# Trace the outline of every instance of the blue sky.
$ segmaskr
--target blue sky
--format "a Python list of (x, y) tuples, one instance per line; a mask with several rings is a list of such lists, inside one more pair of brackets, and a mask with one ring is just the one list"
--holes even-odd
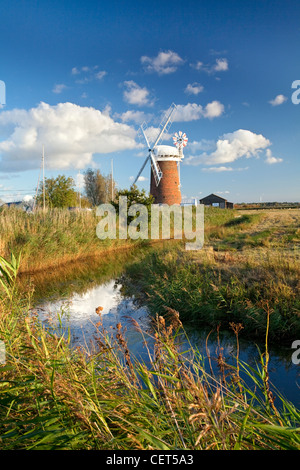
[[(233, 202), (270, 201), (299, 201), (300, 106), (292, 101), (292, 96), (300, 87), (292, 89), (292, 83), (300, 79), (299, 49), (300, 45), (300, 5), (299, 1), (162, 1), (143, 2), (131, 1), (13, 1), (0, 1), (1, 26), (0, 31), (1, 56), (0, 78), (6, 85), (6, 104), (0, 108), (0, 198), (6, 200), (20, 199), (23, 195), (34, 194), (39, 175), (43, 144), (45, 149), (46, 177), (65, 174), (79, 181), (78, 174), (93, 166), (108, 175), (113, 160), (114, 176), (120, 188), (128, 188), (148, 155), (137, 135), (138, 126), (146, 120), (150, 138), (155, 135), (162, 116), (173, 102), (178, 106), (172, 125), (163, 143), (171, 145), (173, 132), (185, 131), (189, 139), (181, 166), (182, 196), (200, 198), (213, 192), (218, 193)], [(139, 187), (149, 190), (149, 165), (143, 172)]]

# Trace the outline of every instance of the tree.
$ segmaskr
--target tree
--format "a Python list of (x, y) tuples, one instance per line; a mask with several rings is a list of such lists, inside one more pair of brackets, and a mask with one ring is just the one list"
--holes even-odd
[[(65, 208), (75, 206), (77, 205), (77, 194), (75, 190), (75, 183), (73, 178), (64, 176), (65, 175), (60, 175), (56, 178), (45, 178), (45, 201), (47, 207), (56, 208)], [(37, 197), (37, 205), (43, 205), (43, 183), (41, 183), (39, 189)]]
[(115, 182), (111, 180), (113, 179), (111, 175), (107, 176), (102, 175), (100, 171), (98, 170), (95, 171), (89, 168), (84, 175), (85, 192), (89, 201), (93, 206), (97, 206), (103, 203), (107, 203), (111, 201), (112, 197), (112, 184), (114, 193)]
[[(147, 209), (149, 215), (147, 220), (151, 220), (151, 205), (154, 204), (154, 198), (151, 194), (147, 196), (145, 189), (139, 190), (135, 184), (128, 190), (126, 189), (117, 191), (114, 201), (112, 203), (116, 210), (117, 215), (119, 212), (119, 200), (120, 196), (127, 196), (127, 213), (130, 206), (134, 204), (140, 204), (144, 205)], [(128, 216), (128, 222), (132, 221), (135, 217)]]

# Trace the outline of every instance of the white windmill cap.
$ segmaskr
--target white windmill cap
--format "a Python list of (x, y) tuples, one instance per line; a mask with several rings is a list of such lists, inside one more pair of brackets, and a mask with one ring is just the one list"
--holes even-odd
[(179, 151), (176, 147), (172, 146), (164, 145), (159, 145), (154, 148), (154, 152), (155, 156), (159, 157), (170, 156), (174, 156), (178, 157), (179, 155)]

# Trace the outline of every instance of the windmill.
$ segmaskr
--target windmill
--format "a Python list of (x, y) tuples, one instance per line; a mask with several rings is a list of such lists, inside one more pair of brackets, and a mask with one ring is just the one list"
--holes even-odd
[(145, 132), (146, 130), (146, 125), (144, 122), (141, 126), (140, 129), (145, 139), (149, 153), (137, 176), (134, 181), (133, 185), (135, 184), (140, 176), (149, 160), (150, 160), (151, 166), (154, 176), (157, 187), (158, 186), (162, 177), (162, 172), (155, 158), (154, 151), (162, 137), (164, 133), (169, 127), (171, 124), (171, 119), (172, 115), (176, 108), (176, 105), (173, 103), (166, 114), (162, 121), (160, 125), (160, 130), (158, 135), (151, 149), (149, 141)]
[(150, 162), (151, 168), (151, 175), (150, 192), (154, 197), (155, 203), (176, 204), (180, 204), (181, 200), (180, 186), (178, 170), (178, 164), (183, 157), (182, 150), (182, 145), (178, 143), (178, 148), (172, 146), (160, 145), (159, 144), (164, 134), (169, 128), (171, 124), (171, 119), (173, 114), (176, 109), (176, 105), (173, 103), (165, 115), (160, 125), (160, 129), (157, 137), (152, 145), (150, 145), (146, 132), (146, 126), (144, 122), (141, 126), (140, 130), (144, 137), (148, 150), (148, 154), (144, 162), (133, 183), (134, 186), (146, 166), (148, 162)]

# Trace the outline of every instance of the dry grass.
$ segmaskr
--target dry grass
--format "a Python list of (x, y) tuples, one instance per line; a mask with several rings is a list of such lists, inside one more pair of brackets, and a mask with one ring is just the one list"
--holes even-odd
[(94, 211), (82, 212), (71, 212), (67, 210), (59, 209), (40, 211), (34, 214), (29, 214), (19, 209), (9, 208), (2, 208), (0, 212), (0, 219), (1, 245), (0, 256), (9, 257), (11, 252), (16, 253), (22, 252), (22, 262), (19, 272), (43, 270), (79, 260), (134, 245), (131, 240), (100, 240), (96, 234), (96, 228), (99, 220)]

